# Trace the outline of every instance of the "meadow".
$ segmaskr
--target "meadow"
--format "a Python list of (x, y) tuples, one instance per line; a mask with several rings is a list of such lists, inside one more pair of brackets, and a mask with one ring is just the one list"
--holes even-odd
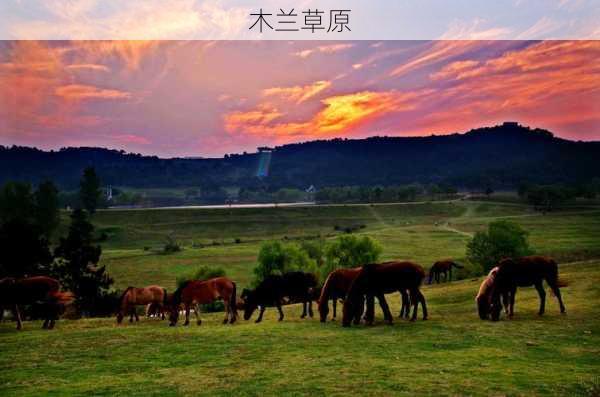
[[(560, 315), (555, 298), (549, 293), (546, 316), (537, 316), (538, 296), (532, 287), (518, 291), (515, 318), (494, 323), (478, 320), (473, 300), (481, 280), (477, 268), (467, 263), (457, 274), (461, 280), (446, 284), (422, 287), (430, 310), (430, 320), (413, 322), (397, 319), (393, 326), (384, 325), (378, 309), (375, 326), (342, 328), (337, 320), (321, 324), (316, 318), (300, 320), (298, 305), (285, 306), (286, 320), (277, 323), (275, 310), (268, 310), (262, 324), (241, 320), (233, 326), (221, 326), (222, 313), (203, 314), (203, 325), (169, 328), (165, 322), (145, 318), (138, 324), (117, 325), (114, 319), (59, 320), (56, 331), (42, 331), (39, 322), (25, 322), (25, 332), (16, 333), (13, 323), (0, 323), (0, 389), (3, 395), (111, 395), (118, 394), (141, 395), (260, 395), (302, 394), (323, 395), (356, 393), (378, 395), (596, 395), (600, 394), (600, 308), (600, 209), (596, 207), (573, 207), (543, 215), (522, 204), (460, 201), (445, 203), (315, 206), (285, 208), (136, 210), (101, 211), (93, 217), (98, 231), (106, 234), (102, 259), (119, 287), (157, 283), (173, 289), (176, 277), (190, 273), (201, 265), (220, 266), (242, 286), (249, 285), (261, 241), (273, 239), (294, 242), (302, 239), (335, 238), (344, 227), (360, 226), (356, 232), (376, 238), (383, 247), (382, 259), (411, 259), (428, 268), (436, 259), (451, 258), (464, 262), (466, 244), (473, 233), (484, 228), (491, 220), (508, 218), (522, 225), (530, 234), (530, 242), (536, 253), (552, 255), (559, 259), (561, 276), (571, 284), (562, 291), (568, 314)], [(168, 255), (159, 252), (168, 235), (183, 244), (183, 251)], [(399, 295), (387, 299), (395, 313), (399, 311)]]

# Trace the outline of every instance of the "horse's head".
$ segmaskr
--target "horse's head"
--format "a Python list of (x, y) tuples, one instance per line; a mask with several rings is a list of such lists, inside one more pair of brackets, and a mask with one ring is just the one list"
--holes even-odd
[(248, 289), (244, 289), (240, 297), (244, 302), (244, 320), (249, 320), (254, 312), (258, 306), (256, 299), (255, 292)]
[(481, 320), (485, 320), (489, 318), (488, 317), (490, 312), (490, 304), (487, 296), (477, 296), (476, 300), (478, 312), (479, 316)]
[(173, 304), (171, 304), (170, 309), (169, 322), (170, 320), (169, 326), (174, 326), (177, 324), (179, 315), (179, 305)]
[(322, 322), (326, 322), (329, 311), (328, 299), (325, 297), (323, 297), (318, 300), (318, 308), (320, 316), (320, 321)]

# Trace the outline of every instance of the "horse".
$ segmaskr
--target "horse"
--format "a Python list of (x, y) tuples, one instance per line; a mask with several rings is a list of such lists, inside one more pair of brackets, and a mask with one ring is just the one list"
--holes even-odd
[(448, 282), (452, 280), (452, 268), (454, 267), (460, 269), (464, 268), (464, 266), (458, 264), (450, 260), (441, 260), (443, 261), (438, 261), (433, 264), (430, 269), (429, 274), (428, 284), (432, 284), (433, 278), (438, 283), (440, 283), (440, 277), (442, 273), (444, 275), (444, 279)]
[(425, 299), (420, 291), (420, 287), (425, 277), (425, 273), (422, 267), (412, 262), (406, 261), (402, 262), (389, 262), (378, 264), (365, 264), (352, 283), (344, 301), (342, 325), (347, 328), (356, 316), (356, 312), (361, 310), (360, 306), (362, 298), (366, 295), (367, 299), (367, 324), (372, 324), (373, 320), (372, 305), (368, 301), (374, 297), (378, 299), (384, 313), (385, 321), (390, 324), (393, 322), (391, 314), (384, 295), (392, 292), (408, 290), (410, 301), (414, 308), (411, 321), (416, 321), (418, 304), (421, 303), (423, 314), (423, 319), (427, 320), (427, 309)]
[(135, 317), (136, 322), (140, 320), (136, 310), (136, 306), (141, 305), (155, 305), (155, 307), (162, 307), (167, 305), (167, 292), (165, 288), (157, 285), (152, 285), (143, 288), (129, 287), (123, 292), (119, 301), (119, 309), (117, 315), (117, 323), (121, 323), (124, 317), (129, 313), (130, 317), (130, 322), (133, 322), (133, 318)]
[[(491, 302), (491, 296), (492, 288), (494, 281), (499, 269), (498, 267), (494, 267), (488, 274), (481, 284), (477, 295), (475, 299), (476, 300), (478, 312), (480, 319), (484, 320), (488, 319), (489, 315), (489, 311)], [(502, 302), (506, 313), (508, 314), (509, 293), (507, 292), (502, 295)]]
[(543, 315), (545, 311), (545, 298), (546, 294), (543, 287), (543, 281), (545, 280), (557, 298), (560, 308), (560, 312), (564, 314), (566, 310), (561, 296), (560, 287), (565, 287), (567, 283), (560, 281), (558, 275), (558, 265), (553, 259), (541, 256), (527, 256), (515, 259), (503, 259), (498, 265), (498, 269), (492, 285), (490, 312), (493, 321), (498, 321), (500, 317), (501, 307), (500, 298), (502, 294), (509, 293), (509, 312), (508, 317), (512, 318), (514, 314), (514, 304), (517, 287), (535, 286), (540, 298), (540, 305), (538, 314)]
[[(311, 273), (297, 272), (289, 272), (282, 275), (268, 275), (254, 290), (244, 289), (241, 297), (244, 301), (244, 319), (249, 320), (256, 309), (260, 306), (260, 313), (255, 323), (261, 322), (267, 306), (276, 306), (279, 312), (279, 321), (284, 320), (284, 314), (281, 307), (286, 296), (291, 301), (302, 302), (304, 307), (308, 302), (310, 305), (312, 292), (317, 286), (317, 280), (315, 275)], [(302, 318), (305, 317), (306, 312), (304, 310)]]
[(185, 311), (185, 326), (189, 325), (189, 316), (191, 307), (194, 306), (197, 325), (201, 325), (201, 320), (199, 316), (199, 305), (211, 303), (222, 298), (225, 306), (225, 317), (222, 324), (233, 323), (237, 320), (236, 283), (225, 277), (217, 277), (206, 280), (191, 280), (187, 281), (174, 292), (170, 304), (170, 326), (175, 326), (178, 321), (180, 304), (183, 304)]
[(11, 277), (5, 278), (0, 280), (0, 306), (4, 311), (4, 307), (10, 307), (17, 321), (17, 330), (22, 330), (22, 323), (19, 305), (41, 304), (44, 311), (45, 317), (42, 329), (53, 329), (58, 318), (62, 306), (73, 301), (74, 295), (70, 292), (60, 292), (60, 283), (56, 279), (44, 276), (36, 276), (20, 279), (16, 279)]
[[(337, 310), (337, 301), (340, 299), (345, 299), (347, 293), (352, 283), (361, 270), (360, 266), (355, 268), (348, 268), (333, 270), (328, 276), (321, 290), (321, 294), (318, 300), (318, 308), (321, 322), (326, 322), (329, 311), (328, 301), (332, 299), (332, 304), (333, 314), (332, 318), (335, 319)], [(361, 320), (359, 316), (357, 320)]]

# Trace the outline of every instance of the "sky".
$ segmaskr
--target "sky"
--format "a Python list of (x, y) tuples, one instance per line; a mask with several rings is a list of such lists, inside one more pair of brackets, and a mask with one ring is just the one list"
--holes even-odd
[(164, 157), (189, 156), (217, 157), (227, 153), (252, 152), (259, 146), (338, 137), (358, 138), (376, 135), (407, 136), (454, 133), (511, 120), (533, 127), (547, 128), (562, 138), (581, 140), (600, 140), (600, 41), (509, 41), (495, 40), (370, 41), (28, 41), (0, 41), (0, 145), (26, 145), (50, 150), (68, 146), (99, 146)]

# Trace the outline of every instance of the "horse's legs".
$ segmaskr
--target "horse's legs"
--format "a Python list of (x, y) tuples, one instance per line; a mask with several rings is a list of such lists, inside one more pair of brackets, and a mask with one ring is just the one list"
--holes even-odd
[(137, 322), (139, 322), (139, 318), (135, 305), (133, 309), (136, 321)]
[(279, 299), (276, 303), (276, 306), (279, 313), (279, 317), (278, 321), (282, 321), (284, 318), (284, 314), (281, 306), (281, 302)]
[(411, 302), (413, 305), (413, 312), (410, 321), (414, 321), (417, 319), (417, 315), (419, 300), (419, 293), (418, 289), (415, 289), (410, 291), (411, 298)]
[(261, 305), (259, 315), (256, 321), (254, 322), (259, 323), (262, 321), (263, 315), (265, 311), (266, 307)]
[(423, 320), (427, 320), (428, 316), (428, 312), (425, 298), (421, 291), (418, 288), (417, 290), (418, 298), (421, 303), (422, 307)]
[(516, 287), (515, 287), (513, 288), (512, 288), (509, 294), (509, 318), (512, 318), (514, 315), (514, 308), (516, 292)]
[(382, 309), (384, 315), (384, 319), (387, 323), (391, 325), (393, 322), (393, 317), (391, 313), (384, 294), (379, 294), (378, 293), (377, 298)]
[(21, 330), (22, 328), (22, 322), (20, 312), (18, 308), (18, 305), (14, 304), (13, 314), (17, 321), (17, 330)]
[(312, 307), (313, 302), (314, 301), (310, 300), (308, 302), (308, 313), (310, 318), (312, 318), (314, 317), (313, 306)]
[(509, 292), (505, 292), (501, 294), (502, 302), (502, 303), (504, 307), (505, 314), (508, 315), (509, 313)]
[(189, 319), (190, 309), (190, 305), (187, 303), (184, 304), (185, 310), (185, 319), (184, 326), (190, 325), (189, 324)]
[(556, 281), (554, 281), (548, 282), (548, 280), (546, 280), (548, 283), (552, 291), (557, 298), (557, 299), (559, 303), (561, 313), (566, 313), (566, 309), (563, 303), (561, 293)]
[(374, 321), (374, 299), (373, 295), (367, 295), (366, 298), (366, 310), (364, 318), (367, 325), (372, 325)]
[(333, 314), (332, 319), (335, 319), (336, 317), (337, 301), (337, 297), (334, 297), (332, 300)]
[(48, 319), (50, 318), (46, 318), (43, 323), (42, 328), (43, 329), (48, 329), (48, 325), (50, 320)]
[(225, 324), (227, 324), (230, 320), (231, 312), (230, 305), (230, 301), (228, 300), (224, 300), (225, 310), (225, 317), (222, 323)]
[(546, 292), (544, 291), (543, 284), (542, 280), (539, 281), (535, 283), (535, 287), (539, 295), (540, 299), (540, 306), (538, 314), (543, 315), (545, 311), (545, 304)]
[(197, 321), (197, 325), (200, 326), (202, 322), (199, 315), (200, 313), (200, 304), (196, 304), (194, 307), (195, 316)]
[(304, 319), (306, 317), (307, 313), (307, 302), (305, 301), (302, 302), (303, 306), (303, 311), (301, 315), (301, 318)]

